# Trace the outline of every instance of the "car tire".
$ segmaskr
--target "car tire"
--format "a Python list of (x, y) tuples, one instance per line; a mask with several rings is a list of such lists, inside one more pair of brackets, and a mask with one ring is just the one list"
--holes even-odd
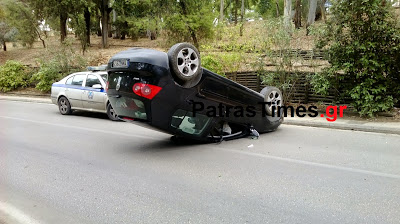
[(59, 98), (58, 103), (59, 110), (62, 115), (70, 115), (72, 112), (71, 105), (69, 101), (66, 97), (63, 96)]
[(186, 88), (190, 88), (196, 85), (200, 81), (202, 74), (202, 70), (201, 63), (200, 54), (196, 47), (191, 44), (187, 43), (178, 43), (171, 47), (168, 52), (168, 57), (171, 70), (175, 80), (177, 83)]
[(281, 92), (278, 88), (269, 86), (263, 88), (260, 93), (264, 96), (264, 102), (268, 103), (267, 104), (265, 107), (267, 115), (271, 116), (273, 112), (273, 105), (275, 108), (275, 112), (277, 112), (278, 108), (278, 106), (283, 106), (283, 96)]
[(118, 116), (115, 112), (115, 111), (112, 107), (110, 103), (108, 104), (107, 105), (107, 116), (108, 116), (110, 120), (114, 121), (118, 121), (119, 120)]

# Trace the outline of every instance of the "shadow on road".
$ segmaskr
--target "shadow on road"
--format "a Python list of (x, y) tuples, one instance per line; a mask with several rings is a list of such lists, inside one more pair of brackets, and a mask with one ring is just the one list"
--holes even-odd
[(132, 147), (132, 145), (129, 145), (129, 149), (133, 151), (148, 152), (167, 152), (181, 150), (189, 150), (195, 147), (198, 149), (202, 148), (197, 146), (206, 145), (212, 144), (214, 143), (209, 143), (199, 142), (188, 139), (180, 139), (177, 143), (176, 141), (172, 141), (171, 138), (164, 138), (159, 140), (155, 140), (146, 144), (143, 144), (139, 146)]

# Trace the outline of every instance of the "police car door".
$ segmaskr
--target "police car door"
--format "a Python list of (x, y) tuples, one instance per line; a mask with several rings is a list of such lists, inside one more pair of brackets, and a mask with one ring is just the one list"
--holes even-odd
[(106, 93), (104, 89), (104, 86), (100, 80), (97, 76), (92, 74), (88, 74), (86, 79), (85, 88), (82, 96), (84, 108), (90, 110), (97, 110), (104, 111), (106, 110), (105, 105), (106, 107)]
[(66, 95), (71, 104), (72, 107), (77, 108), (83, 108), (82, 101), (82, 96), (83, 82), (86, 76), (85, 74), (78, 74), (74, 76), (73, 76), (71, 84), (66, 87), (65, 92)]

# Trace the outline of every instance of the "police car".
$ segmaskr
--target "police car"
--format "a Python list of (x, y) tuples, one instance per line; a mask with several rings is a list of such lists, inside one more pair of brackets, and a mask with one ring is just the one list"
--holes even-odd
[(106, 91), (107, 75), (106, 66), (97, 66), (95, 67), (88, 67), (88, 71), (75, 73), (71, 74), (59, 81), (52, 84), (51, 95), (52, 102), (58, 106), (59, 110), (62, 115), (69, 115), (75, 110), (81, 110), (86, 111), (106, 113), (110, 119), (114, 121), (119, 119), (109, 102)]

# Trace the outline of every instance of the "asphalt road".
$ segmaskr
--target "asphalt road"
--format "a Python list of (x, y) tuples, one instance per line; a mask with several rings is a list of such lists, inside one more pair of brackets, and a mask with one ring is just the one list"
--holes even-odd
[(60, 115), (55, 105), (0, 101), (0, 223), (206, 223), (400, 223), (400, 135), (381, 134), (283, 125), (275, 132), (261, 135), (260, 140), (242, 139), (216, 144), (176, 146), (169, 141), (170, 136), (127, 123), (109, 121), (104, 114), (79, 113), (69, 116)]

